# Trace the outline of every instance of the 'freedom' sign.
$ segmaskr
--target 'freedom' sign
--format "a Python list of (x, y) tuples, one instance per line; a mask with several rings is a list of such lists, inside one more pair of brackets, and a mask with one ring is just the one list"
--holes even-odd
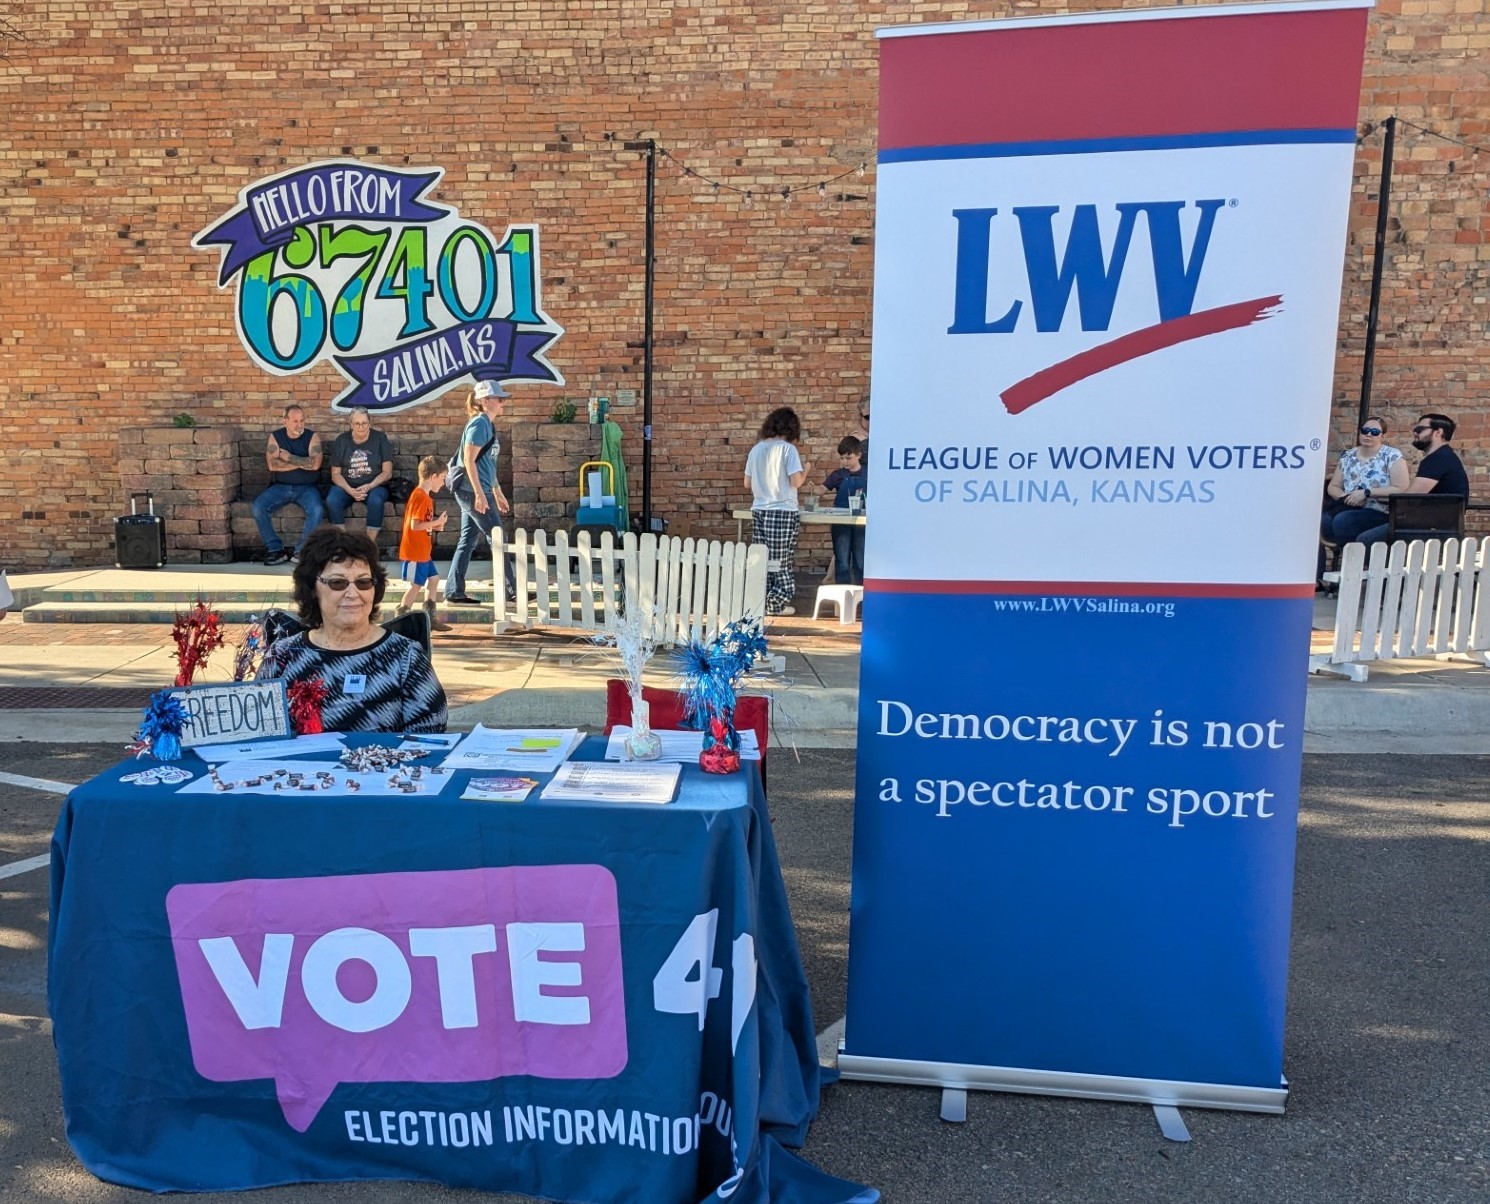
[(295, 733), (290, 725), (285, 684), (279, 680), (259, 682), (237, 682), (178, 688), (171, 691), (172, 696), (182, 703), (187, 717), (181, 735), (182, 747), (245, 741), (291, 738)]

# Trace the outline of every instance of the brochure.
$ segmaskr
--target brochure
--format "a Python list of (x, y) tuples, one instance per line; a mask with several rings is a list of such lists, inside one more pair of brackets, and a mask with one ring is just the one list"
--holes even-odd
[(208, 774), (182, 786), (175, 793), (185, 795), (251, 794), (312, 799), (324, 799), (366, 796), (437, 795), (451, 779), (442, 767), (407, 764), (385, 771), (352, 771), (338, 763), (275, 760), (219, 762)]
[(523, 774), (540, 774), (552, 772), (565, 762), (570, 754), (583, 740), (584, 734), (577, 729), (524, 729), (490, 728), (478, 724), (460, 744), (445, 757), (443, 764), (449, 770), (476, 770)]
[[(662, 742), (660, 754), (656, 760), (689, 763), (696, 762), (703, 749), (703, 733), (695, 730), (674, 730), (652, 729)], [(607, 761), (628, 761), (624, 741), (631, 733), (631, 727), (619, 725), (612, 729), (604, 756)], [(740, 754), (743, 760), (759, 760), (761, 756), (756, 732), (751, 728), (739, 732), (741, 740)]]
[(287, 757), (322, 754), (343, 748), (343, 734), (331, 732), (284, 739), (196, 746), (191, 750), (205, 762), (214, 763), (243, 760), (275, 760)]
[(515, 776), (491, 776), (472, 779), (461, 796), (463, 800), (495, 802), (522, 802), (538, 783), (534, 778)]
[(551, 800), (635, 802), (640, 803), (670, 803), (674, 798), (682, 766), (676, 762), (649, 761), (620, 763), (602, 762), (568, 762), (562, 765), (541, 792), (540, 798)]

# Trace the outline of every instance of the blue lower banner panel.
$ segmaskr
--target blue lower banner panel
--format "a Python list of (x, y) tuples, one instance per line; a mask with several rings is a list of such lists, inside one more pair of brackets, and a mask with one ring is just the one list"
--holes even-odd
[(880, 593), (870, 599), (861, 678), (847, 1021), (844, 1054), (853, 1057), (1270, 1089), (1280, 1088), (1290, 916), (1311, 604), (1307, 598), (1011, 596)]

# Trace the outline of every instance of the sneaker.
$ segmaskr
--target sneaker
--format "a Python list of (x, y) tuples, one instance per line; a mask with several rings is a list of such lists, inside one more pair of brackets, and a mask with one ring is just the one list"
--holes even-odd
[(262, 563), (268, 566), (274, 566), (289, 562), (293, 559), (290, 554), (281, 549), (280, 551), (267, 554), (263, 559)]
[(289, 557), (289, 561), (293, 564), (298, 565), (301, 559), (299, 552), (293, 554)]
[(486, 605), (481, 600), (464, 594), (456, 595), (447, 595), (444, 600), (447, 605), (481, 606)]
[(796, 609), (792, 606), (789, 605), (782, 608), (777, 614), (780, 616), (792, 616), (796, 614)]

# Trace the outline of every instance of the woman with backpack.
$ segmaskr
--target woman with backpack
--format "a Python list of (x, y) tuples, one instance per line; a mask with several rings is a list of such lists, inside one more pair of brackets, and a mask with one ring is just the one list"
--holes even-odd
[[(498, 484), (496, 467), (500, 444), (494, 421), (502, 416), (508, 392), (496, 381), (478, 381), (467, 403), (468, 418), (458, 450), (449, 463), (447, 486), (461, 509), (461, 527), (446, 582), (445, 601), (450, 604), (483, 605), (466, 593), (466, 575), (479, 539), (491, 539), (491, 532), (512, 507)], [(516, 600), (515, 576), (510, 560), (506, 562), (506, 600)]]

